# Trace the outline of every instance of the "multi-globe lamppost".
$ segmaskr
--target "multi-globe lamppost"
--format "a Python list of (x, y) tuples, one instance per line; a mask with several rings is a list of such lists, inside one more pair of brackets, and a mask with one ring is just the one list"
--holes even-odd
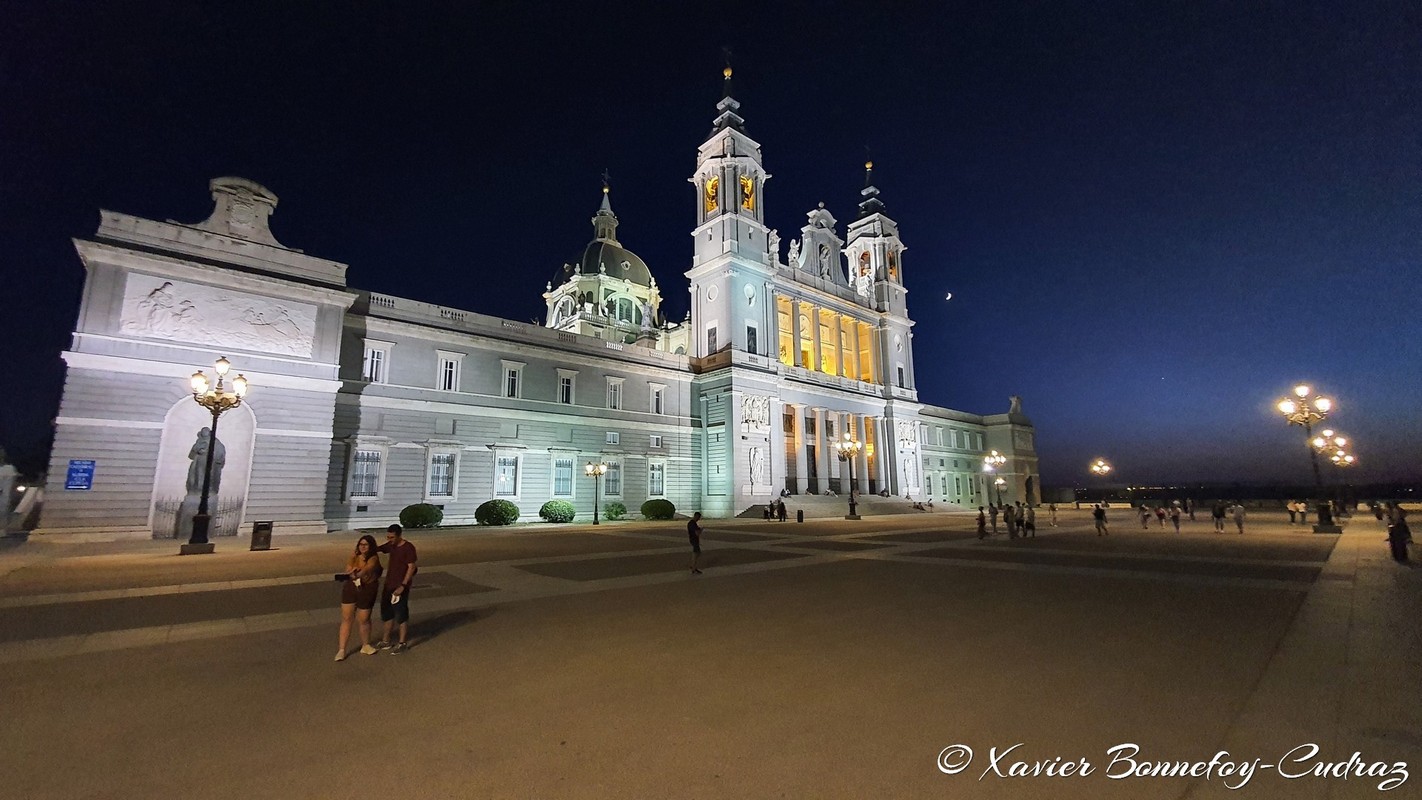
[(1305, 430), (1315, 484), (1319, 499), (1316, 503), (1319, 523), (1314, 526), (1315, 533), (1338, 533), (1342, 530), (1335, 525), (1329, 505), (1322, 500), (1324, 493), (1318, 458), (1319, 452), (1313, 445), (1312, 425), (1323, 421), (1334, 408), (1333, 401), (1321, 395), (1310, 397), (1312, 390), (1308, 385), (1300, 384), (1293, 388), (1294, 398), (1286, 398), (1279, 401), (1276, 406), (1290, 425), (1301, 425)]
[(195, 402), (209, 411), (212, 417), (198, 510), (192, 521), (192, 530), (189, 542), (180, 548), (180, 554), (205, 554), (214, 552), (215, 547), (208, 539), (210, 525), (209, 502), (212, 469), (217, 442), (218, 419), (225, 412), (240, 406), (248, 388), (248, 381), (242, 373), (233, 378), (230, 392), (224, 386), (224, 379), (230, 369), (230, 362), (224, 357), (220, 357), (214, 364), (217, 380), (215, 386), (210, 385), (208, 377), (200, 370), (191, 376), (190, 382)]
[(593, 525), (599, 524), (599, 491), (600, 479), (607, 471), (607, 464), (600, 462), (596, 463), (592, 462), (588, 462), (585, 466), (585, 474), (594, 480)]
[(860, 519), (856, 512), (855, 479), (854, 459), (862, 450), (862, 445), (851, 437), (851, 433), (845, 432), (842, 440), (835, 442), (835, 448), (840, 459), (847, 462), (850, 478), (847, 492), (849, 499), (849, 514), (845, 517), (849, 519)]
[[(1354, 465), (1358, 459), (1346, 449), (1350, 446), (1350, 439), (1330, 429), (1325, 429), (1315, 438), (1311, 442), (1315, 452), (1327, 456), (1333, 465), (1340, 468), (1346, 468)], [(1347, 493), (1345, 483), (1340, 477), (1338, 492), (1340, 514), (1347, 517)]]
[[(991, 474), (1007, 463), (1007, 458), (994, 449), (988, 455), (984, 456), (983, 463), (983, 472)], [(993, 482), (997, 492), (997, 505), (1001, 507), (1002, 503), (1001, 493), (1003, 485), (1006, 485), (1006, 480), (999, 476)]]

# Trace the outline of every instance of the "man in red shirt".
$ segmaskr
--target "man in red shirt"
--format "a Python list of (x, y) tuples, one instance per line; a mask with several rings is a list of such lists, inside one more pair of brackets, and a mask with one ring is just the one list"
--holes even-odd
[[(392, 655), (405, 653), (408, 649), (409, 595), (413, 579), (417, 571), (417, 555), (415, 546), (403, 537), (403, 529), (398, 523), (387, 527), (386, 542), (378, 548), (379, 552), (389, 554), (389, 561), (385, 573), (385, 581), (380, 601), (381, 618), (384, 623), (384, 633), (382, 641), (377, 645), (377, 649), (389, 649)], [(391, 638), (392, 628), (397, 622), (399, 626), (399, 640), (392, 648)]]

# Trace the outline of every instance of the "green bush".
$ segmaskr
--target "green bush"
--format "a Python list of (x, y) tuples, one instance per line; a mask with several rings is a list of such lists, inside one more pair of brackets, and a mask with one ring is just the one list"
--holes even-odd
[(623, 503), (614, 501), (606, 504), (604, 508), (604, 516), (609, 520), (620, 520), (626, 515), (627, 511), (626, 507)]
[(642, 515), (645, 519), (658, 520), (669, 520), (674, 518), (676, 509), (673, 503), (665, 499), (651, 499), (643, 503), (640, 510)]
[(481, 504), (476, 510), (475, 517), (478, 524), (495, 526), (512, 524), (519, 519), (520, 513), (518, 506), (511, 501), (500, 499), (494, 499)]
[(443, 520), (443, 511), (439, 507), (425, 502), (406, 506), (399, 514), (399, 519), (402, 526), (408, 528), (432, 528), (438, 526)]
[(539, 516), (546, 521), (552, 523), (565, 523), (573, 521), (576, 512), (574, 507), (570, 502), (562, 500), (551, 500), (542, 505), (539, 511)]

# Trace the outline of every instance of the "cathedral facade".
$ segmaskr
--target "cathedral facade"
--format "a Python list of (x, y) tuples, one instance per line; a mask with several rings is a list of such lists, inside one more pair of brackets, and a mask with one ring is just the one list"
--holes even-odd
[[(665, 497), (682, 512), (731, 517), (784, 492), (804, 499), (860, 492), (951, 507), (1040, 498), (1033, 428), (1014, 399), (1008, 412), (983, 416), (927, 404), (918, 397), (902, 242), (867, 169), (861, 204), (840, 237), (837, 220), (823, 205), (810, 211), (799, 237), (785, 247), (765, 220), (762, 147), (747, 134), (726, 74), (726, 89), (691, 176), (696, 204), (688, 317), (674, 322), (661, 314), (662, 291), (647, 265), (621, 242), (606, 184), (587, 248), (546, 283), (544, 324), (532, 324), (351, 288), (343, 265), (286, 247), (273, 237), (268, 223), (278, 198), (262, 186), (241, 178), (218, 178), (209, 184), (216, 205), (208, 221), (187, 226), (104, 211), (96, 235), (74, 242), (87, 275), (66, 373), (40, 531), (110, 537), (182, 537), (211, 416), (191, 398), (188, 375), (225, 355), (253, 387), (244, 404), (220, 417), (212, 506), (215, 535), (230, 535), (268, 519), (280, 534), (383, 525), (413, 502), (441, 505), (446, 524), (470, 522), (483, 501), (508, 498), (531, 520), (546, 500), (568, 500), (583, 518), (592, 516), (594, 487), (584, 465), (607, 464), (599, 489), (601, 504), (622, 503), (634, 516), (644, 500)], [(994, 474), (983, 473), (983, 456), (994, 449), (1007, 458)]]

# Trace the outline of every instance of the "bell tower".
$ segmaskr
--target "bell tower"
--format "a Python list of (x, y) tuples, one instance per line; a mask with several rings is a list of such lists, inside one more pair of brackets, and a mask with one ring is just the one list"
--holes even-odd
[(858, 218), (848, 225), (846, 252), (848, 260), (850, 285), (861, 298), (881, 314), (881, 353), (885, 367), (884, 379), (887, 384), (903, 389), (915, 389), (910, 330), (914, 323), (908, 318), (902, 259), (905, 250), (895, 221), (887, 216), (872, 175), (873, 161), (865, 163), (865, 185), (861, 192)]
[(775, 271), (774, 256), (770, 251), (771, 232), (764, 223), (763, 189), (769, 177), (762, 164), (761, 146), (746, 133), (739, 102), (732, 97), (731, 67), (723, 70), (723, 91), (711, 132), (698, 149), (696, 169), (689, 180), (695, 188), (696, 227), (691, 231), (694, 241), (692, 267), (686, 274), (691, 283), (694, 342), (688, 352), (701, 357), (730, 348), (763, 355), (772, 351), (770, 317), (772, 277)]

